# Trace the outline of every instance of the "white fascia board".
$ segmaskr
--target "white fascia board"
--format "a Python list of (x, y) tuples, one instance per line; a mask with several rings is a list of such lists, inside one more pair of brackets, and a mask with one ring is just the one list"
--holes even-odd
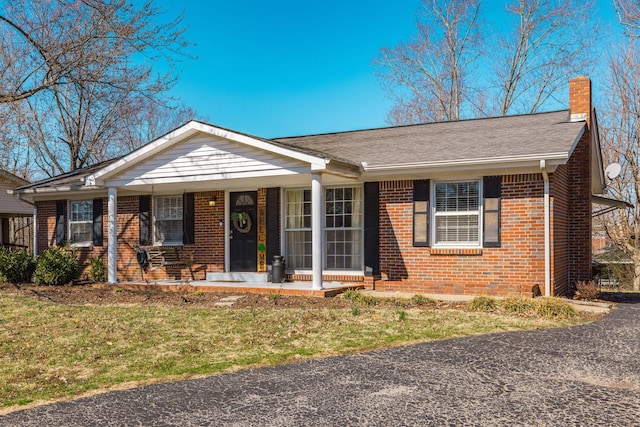
[[(361, 168), (356, 166), (331, 160), (327, 160), (324, 169), (320, 169), (326, 171), (326, 173), (336, 175), (342, 176), (348, 178), (358, 178), (361, 174)], [(312, 164), (311, 171), (315, 171), (320, 170), (313, 167)]]
[(267, 141), (195, 121), (191, 121), (181, 127), (153, 141), (115, 162), (86, 177), (87, 185), (104, 185), (104, 180), (122, 168), (132, 166), (150, 157), (158, 151), (168, 148), (174, 144), (186, 139), (197, 132), (201, 132), (251, 146), (260, 149), (308, 163), (316, 170), (322, 170), (326, 168), (327, 160), (323, 158), (304, 153), (273, 144)]
[(386, 172), (393, 173), (413, 171), (420, 171), (431, 170), (436, 171), (445, 169), (449, 171), (463, 170), (492, 169), (502, 169), (518, 167), (527, 168), (535, 168), (539, 171), (539, 159), (545, 159), (548, 165), (555, 167), (566, 162), (568, 157), (566, 152), (558, 152), (556, 153), (546, 153), (527, 156), (513, 157), (474, 159), (434, 162), (375, 166), (363, 165), (365, 174)]
[(48, 200), (56, 200), (62, 198), (83, 200), (89, 197), (101, 197), (106, 193), (106, 189), (98, 187), (58, 186), (60, 187), (50, 187), (39, 189), (28, 189), (18, 194), (33, 201)]
[(187, 183), (213, 181), (223, 181), (239, 179), (254, 178), (262, 178), (276, 176), (286, 176), (304, 174), (309, 174), (309, 169), (305, 168), (303, 169), (283, 169), (275, 173), (272, 170), (265, 174), (253, 171), (243, 172), (235, 172), (231, 178), (225, 173), (207, 174), (187, 176), (176, 178), (172, 177), (154, 178), (150, 178), (121, 181), (115, 180), (105, 182), (107, 186), (119, 187), (139, 185), (155, 185), (166, 184)]

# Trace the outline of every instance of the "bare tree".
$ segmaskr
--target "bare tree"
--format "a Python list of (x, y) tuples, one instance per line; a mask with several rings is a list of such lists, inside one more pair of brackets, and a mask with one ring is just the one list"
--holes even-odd
[[(144, 112), (152, 109), (163, 117), (172, 117), (175, 103), (166, 95), (178, 77), (177, 63), (184, 56), (188, 44), (184, 39), (179, 17), (166, 24), (158, 24), (163, 12), (150, 0), (141, 3), (125, 0), (45, 0), (34, 2), (27, 0), (6, 2), (0, 12), (0, 108), (9, 113), (12, 128), (18, 132), (14, 143), (29, 148), (30, 160), (49, 176), (77, 169), (140, 145), (140, 140), (132, 142), (130, 127), (143, 126), (138, 120)], [(157, 123), (153, 133), (163, 133), (176, 123)], [(167, 71), (162, 73), (153, 71), (159, 66)]]
[(536, 112), (567, 85), (567, 76), (583, 74), (590, 69), (593, 61), (592, 44), (597, 36), (597, 29), (589, 18), (594, 2), (573, 0), (519, 0), (505, 6), (508, 13), (517, 20), (514, 28), (506, 32), (498, 39), (498, 48), (493, 50), (492, 58), (494, 81), (497, 88), (496, 99), (496, 111), (501, 115), (512, 113), (529, 113)]
[[(171, 72), (158, 76), (152, 76), (152, 64), (160, 59), (172, 67), (188, 44), (183, 36), (184, 29), (180, 26), (182, 15), (165, 24), (158, 24), (163, 12), (150, 0), (141, 3), (128, 0), (14, 0), (3, 3), (0, 12), (1, 35), (0, 42), (0, 102), (10, 102), (26, 98), (44, 90), (76, 81), (87, 81), (120, 88), (129, 87), (137, 90), (152, 89), (158, 83), (166, 84), (175, 77)], [(104, 74), (105, 66), (121, 71), (120, 75)]]
[(479, 32), (479, 16), (480, 0), (424, 0), (421, 18), (417, 23), (418, 31), (411, 42), (404, 42), (393, 48), (383, 48), (375, 61), (384, 86), (396, 104), (388, 115), (387, 120), (393, 124), (405, 124), (429, 121), (456, 120), (460, 118), (461, 112), (469, 98), (469, 79), (470, 69), (479, 55), (479, 45), (481, 40)]
[(506, 5), (507, 24), (482, 25), (484, 9), (479, 0), (424, 0), (424, 11), (418, 22), (418, 33), (412, 41), (402, 43), (391, 49), (383, 48), (375, 62), (379, 67), (382, 86), (386, 89), (395, 104), (388, 114), (388, 121), (393, 124), (400, 124), (457, 119), (479, 115), (504, 115), (512, 113), (534, 112), (553, 101), (556, 95), (567, 86), (568, 76), (589, 72), (593, 60), (592, 44), (598, 31), (589, 17), (593, 7), (592, 0), (581, 2), (577, 0), (517, 0)]
[(640, 29), (640, 3), (636, 0), (614, 0), (614, 4), (620, 21), (628, 35), (634, 37), (638, 37)]
[(633, 290), (640, 290), (640, 61), (635, 41), (631, 40), (629, 45), (621, 49), (613, 55), (610, 64), (610, 85), (608, 93), (609, 101), (603, 120), (605, 125), (601, 136), (606, 159), (609, 163), (618, 162), (622, 167), (622, 174), (608, 184), (608, 194), (613, 198), (631, 202), (635, 207), (614, 211), (601, 217), (601, 224), (612, 244), (620, 250), (632, 260), (634, 265)]

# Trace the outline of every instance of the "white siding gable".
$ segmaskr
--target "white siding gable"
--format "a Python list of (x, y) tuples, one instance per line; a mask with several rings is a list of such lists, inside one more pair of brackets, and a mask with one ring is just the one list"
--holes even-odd
[(149, 159), (121, 172), (109, 180), (111, 184), (120, 185), (131, 185), (193, 181), (215, 180), (308, 173), (310, 169), (309, 163), (279, 155), (241, 143), (210, 135), (199, 133), (155, 155)]

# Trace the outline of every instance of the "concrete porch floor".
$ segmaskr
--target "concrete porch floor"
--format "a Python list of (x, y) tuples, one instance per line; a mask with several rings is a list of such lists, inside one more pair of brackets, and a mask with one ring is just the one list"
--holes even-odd
[(311, 282), (288, 282), (282, 283), (260, 282), (218, 281), (195, 280), (191, 281), (169, 280), (141, 282), (124, 282), (111, 285), (103, 285), (134, 290), (143, 290), (149, 287), (162, 291), (187, 291), (241, 293), (274, 294), (299, 296), (328, 297), (332, 297), (350, 289), (364, 289), (364, 285), (360, 284), (348, 284), (336, 282), (324, 282), (322, 290), (313, 290)]

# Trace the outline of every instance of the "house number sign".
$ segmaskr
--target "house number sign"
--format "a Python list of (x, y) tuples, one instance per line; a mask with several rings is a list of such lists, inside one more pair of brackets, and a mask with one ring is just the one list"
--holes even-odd
[(257, 244), (258, 272), (264, 272), (267, 270), (266, 249), (266, 208), (263, 206), (259, 206), (258, 209)]

